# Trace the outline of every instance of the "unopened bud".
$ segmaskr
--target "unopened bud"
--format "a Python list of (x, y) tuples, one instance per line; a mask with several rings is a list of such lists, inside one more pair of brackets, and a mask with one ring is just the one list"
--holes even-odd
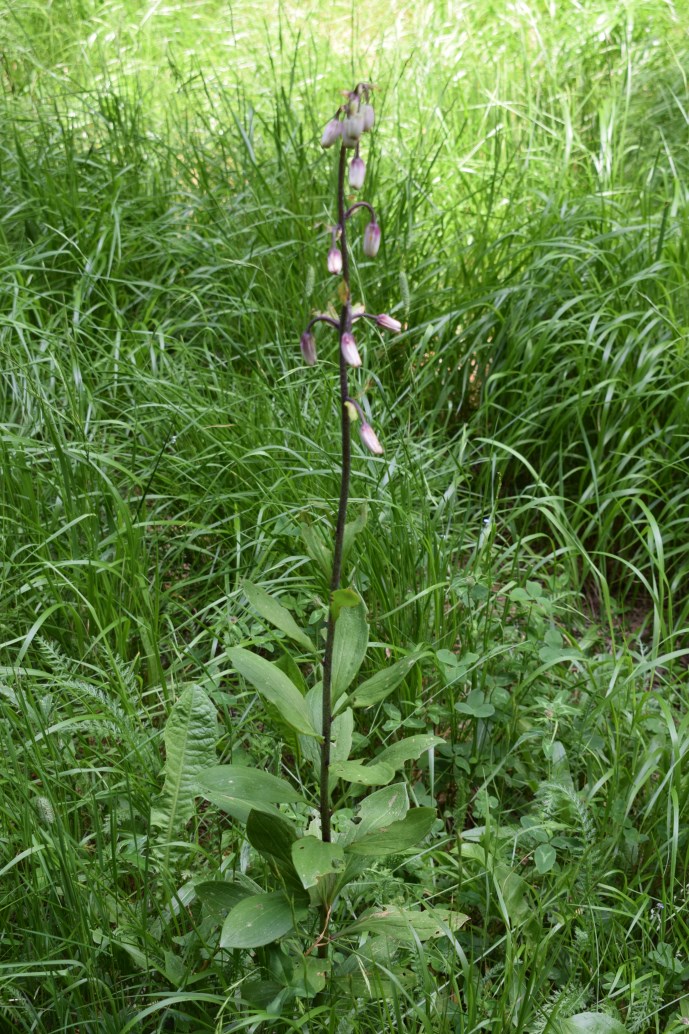
[(342, 255), (339, 248), (335, 245), (333, 245), (328, 252), (327, 263), (328, 272), (335, 275), (338, 275), (342, 273), (343, 265)]
[(314, 336), (310, 331), (306, 331), (301, 334), (300, 344), (302, 355), (304, 360), (307, 365), (312, 366), (316, 364), (316, 345)]
[(375, 322), (381, 327), (394, 333), (400, 333), (402, 329), (402, 325), (401, 322), (387, 314), (380, 314), (375, 317)]
[(361, 158), (357, 156), (351, 161), (349, 168), (349, 183), (352, 188), (358, 190), (363, 186), (366, 168), (365, 163)]
[(359, 415), (357, 410), (355, 406), (351, 401), (347, 400), (345, 403), (345, 408), (349, 418), (350, 422), (355, 422), (359, 419)]
[(336, 118), (332, 118), (326, 125), (323, 131), (321, 142), (322, 148), (329, 148), (339, 139), (342, 133), (342, 122)]
[(374, 258), (377, 254), (380, 246), (381, 238), (381, 231), (379, 225), (372, 219), (366, 227), (364, 231), (363, 242), (363, 250), (365, 255), (370, 258)]
[(363, 115), (364, 121), (364, 132), (368, 131), (373, 127), (375, 119), (375, 114), (372, 105), (368, 104), (363, 104), (360, 109), (360, 113)]
[(365, 447), (375, 455), (382, 455), (384, 451), (372, 427), (364, 421), (362, 421), (359, 430), (361, 440)]
[(362, 363), (356, 344), (354, 337), (350, 332), (346, 332), (342, 335), (341, 342), (341, 351), (346, 363), (350, 366), (355, 367), (360, 367)]
[(355, 147), (359, 140), (364, 130), (364, 117), (360, 114), (354, 114), (346, 118), (342, 124), (342, 138), (345, 146), (351, 148)]

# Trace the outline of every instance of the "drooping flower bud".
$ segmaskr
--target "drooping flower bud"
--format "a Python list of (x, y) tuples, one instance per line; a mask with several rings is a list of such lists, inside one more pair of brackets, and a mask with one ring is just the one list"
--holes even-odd
[(384, 451), (372, 427), (366, 422), (362, 420), (359, 430), (361, 440), (365, 447), (375, 455), (382, 455)]
[(354, 337), (350, 332), (346, 332), (342, 335), (341, 342), (341, 351), (346, 363), (350, 366), (355, 367), (360, 367), (362, 363), (356, 344)]
[(304, 331), (301, 336), (300, 345), (303, 358), (306, 364), (310, 366), (315, 365), (317, 359), (315, 337), (310, 331)]
[(363, 239), (363, 250), (365, 255), (370, 258), (375, 258), (379, 250), (381, 239), (381, 231), (379, 225), (372, 219), (365, 228)]
[(349, 400), (345, 400), (345, 408), (347, 412), (350, 422), (355, 422), (359, 419), (359, 415), (354, 403)]
[(353, 189), (358, 190), (363, 186), (366, 168), (364, 161), (357, 155), (350, 164), (349, 169), (349, 181), (350, 185)]
[(341, 251), (337, 245), (333, 244), (328, 252), (327, 263), (328, 272), (335, 275), (342, 274), (343, 262)]
[(380, 314), (375, 317), (375, 322), (381, 327), (394, 333), (400, 333), (402, 329), (402, 325), (401, 322), (387, 314)]
[(344, 145), (349, 148), (355, 147), (359, 140), (364, 130), (364, 116), (357, 113), (346, 118), (342, 124), (342, 137)]
[(375, 114), (372, 105), (368, 104), (363, 104), (360, 109), (360, 113), (363, 115), (364, 121), (364, 131), (370, 131), (374, 124), (375, 118)]
[(342, 133), (342, 122), (337, 118), (332, 118), (326, 125), (323, 131), (321, 142), (322, 148), (329, 148), (339, 139)]

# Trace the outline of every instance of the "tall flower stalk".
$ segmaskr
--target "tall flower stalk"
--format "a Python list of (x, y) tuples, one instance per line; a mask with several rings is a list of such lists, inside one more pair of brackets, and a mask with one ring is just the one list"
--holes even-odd
[(363, 253), (373, 259), (380, 248), (381, 233), (373, 207), (368, 202), (358, 201), (346, 208), (346, 184), (357, 191), (364, 185), (366, 168), (360, 153), (361, 139), (374, 125), (374, 110), (370, 102), (373, 87), (367, 83), (359, 83), (354, 90), (346, 92), (345, 101), (325, 127), (321, 141), (324, 149), (339, 144), (337, 199), (338, 222), (331, 229), (331, 241), (327, 259), (328, 272), (342, 277), (341, 297), (342, 303), (339, 321), (324, 315), (314, 315), (302, 335), (301, 348), (305, 362), (312, 366), (316, 363), (315, 325), (323, 323), (337, 330), (339, 339), (339, 387), (341, 426), (341, 478), (330, 587), (331, 596), (323, 661), (321, 765), (320, 774), (320, 812), (322, 841), (331, 842), (331, 806), (329, 785), (332, 717), (332, 669), (336, 619), (332, 598), (341, 585), (343, 551), (352, 462), (350, 424), (357, 420), (362, 444), (374, 454), (382, 454), (383, 450), (373, 429), (365, 419), (361, 405), (350, 394), (347, 369), (362, 366), (353, 331), (354, 323), (368, 319), (387, 330), (399, 332), (401, 325), (390, 316), (368, 314), (359, 307), (354, 312), (351, 295), (348, 221), (358, 212), (366, 212), (370, 218), (363, 234)]

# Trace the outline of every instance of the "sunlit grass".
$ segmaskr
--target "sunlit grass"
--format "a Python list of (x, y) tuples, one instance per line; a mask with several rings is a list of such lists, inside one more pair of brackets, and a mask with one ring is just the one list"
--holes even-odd
[[(384, 242), (375, 268), (354, 248), (368, 307), (391, 312), (409, 326), (397, 340), (369, 334), (357, 391), (369, 398), (386, 456), (371, 460), (355, 446), (352, 513), (366, 503), (369, 515), (347, 574), (364, 593), (372, 622), (371, 669), (422, 643), (429, 658), (385, 704), (364, 713), (357, 731), (362, 756), (393, 740), (398, 727), (438, 731), (448, 742), (408, 778), (418, 800), (437, 803), (445, 828), (425, 852), (362, 880), (361, 901), (394, 901), (396, 880), (471, 914), (460, 935), (377, 961), (383, 999), (302, 1006), (310, 1030), (558, 1032), (569, 1015), (607, 1011), (632, 1032), (683, 1030), (687, 968), (687, 569), (689, 364), (687, 354), (687, 48), (681, 11), (668, 4), (365, 4), (132, 3), (22, 0), (1, 5), (0, 206), (2, 405), (0, 512), (2, 518), (0, 898), (0, 1009), (9, 1029), (27, 1032), (268, 1029), (272, 1021), (242, 1003), (242, 962), (220, 958), (192, 880), (243, 863), (238, 838), (202, 812), (163, 866), (148, 821), (162, 779), (161, 726), (184, 685), (197, 681), (211, 691), (221, 719), (218, 755), (275, 765), (280, 753), (229, 674), (226, 648), (242, 640), (280, 651), (247, 607), (241, 583), (248, 576), (291, 604), (316, 630), (326, 591), (307, 554), (303, 526), (330, 529), (336, 492), (336, 367), (323, 341), (317, 379), (301, 367), (298, 334), (316, 299), (337, 299), (324, 271), (331, 162), (316, 143), (336, 89), (360, 75), (379, 84), (378, 123), (367, 175), (380, 205)], [(480, 718), (466, 711), (470, 691), (494, 710)], [(534, 861), (542, 844), (556, 851), (551, 868)]]

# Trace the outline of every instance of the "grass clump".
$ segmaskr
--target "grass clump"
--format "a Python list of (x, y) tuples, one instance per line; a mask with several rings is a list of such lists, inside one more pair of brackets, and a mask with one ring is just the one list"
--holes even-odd
[[(20, 2), (3, 18), (0, 140), (2, 515), (0, 901), (0, 1017), (10, 1031), (263, 1029), (566, 1032), (584, 1030), (592, 1012), (601, 1031), (676, 1032), (686, 1025), (687, 936), (686, 457), (686, 48), (680, 8), (658, 3), (488, 8), (310, 5), (261, 20), (253, 6), (122, 4)], [(350, 570), (368, 603), (372, 644), (361, 679), (418, 647), (424, 658), (393, 694), (362, 712), (353, 734), (360, 757), (372, 758), (405, 735), (437, 734), (445, 742), (403, 772), (414, 805), (437, 808), (440, 820), (425, 845), (361, 872), (347, 907), (413, 901), (470, 915), (461, 931), (416, 943), (363, 937), (349, 960), (352, 1004), (301, 996), (279, 1017), (259, 995), (242, 960), (217, 948), (225, 910), (198, 886), (236, 876), (263, 889), (269, 869), (231, 821), (201, 807), (165, 848), (150, 818), (165, 782), (164, 728), (177, 701), (199, 685), (216, 711), (215, 760), (296, 775), (291, 749), (267, 729), (253, 692), (237, 682), (226, 652), (243, 643), (277, 659), (285, 641), (248, 611), (241, 587), (247, 578), (279, 598), (316, 637), (327, 601), (305, 540), (328, 542), (337, 487), (335, 365), (324, 360), (326, 384), (315, 385), (300, 365), (297, 338), (314, 305), (338, 305), (324, 267), (329, 177), (318, 143), (324, 99), (352, 80), (351, 40), (365, 41), (364, 74), (385, 86), (366, 177), (382, 213), (382, 259), (374, 268), (355, 246), (351, 281), (370, 311), (388, 310), (410, 329), (394, 344), (372, 334), (362, 358), (385, 461), (356, 463), (349, 519), (369, 508)], [(258, 960), (277, 982), (279, 956)]]

